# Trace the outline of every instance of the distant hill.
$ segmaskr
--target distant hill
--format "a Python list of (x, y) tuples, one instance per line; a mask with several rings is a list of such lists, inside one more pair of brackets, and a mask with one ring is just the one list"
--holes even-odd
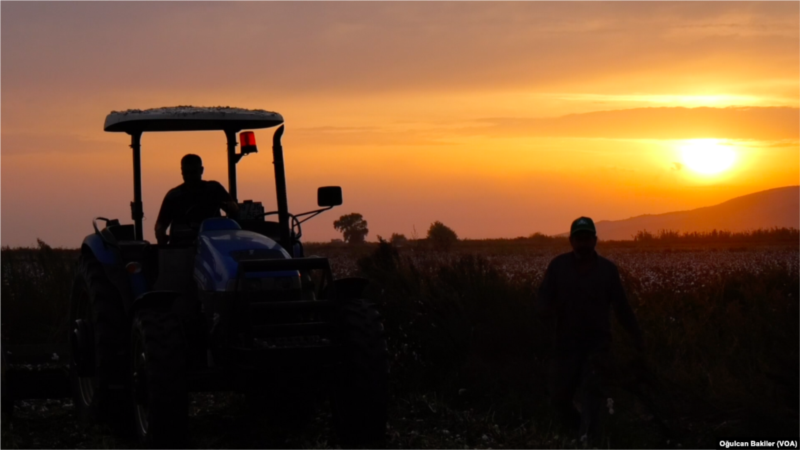
[(603, 240), (630, 240), (639, 230), (647, 230), (653, 233), (663, 230), (672, 230), (681, 232), (723, 230), (738, 232), (762, 228), (782, 227), (793, 228), (800, 228), (800, 185), (767, 190), (743, 196), (737, 197), (717, 205), (690, 210), (653, 215), (643, 215), (616, 221), (601, 220), (596, 223), (598, 237)]

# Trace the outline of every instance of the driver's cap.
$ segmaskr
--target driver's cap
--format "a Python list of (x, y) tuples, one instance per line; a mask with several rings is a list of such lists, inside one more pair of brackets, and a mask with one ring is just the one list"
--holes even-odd
[(594, 235), (596, 235), (596, 230), (595, 225), (592, 219), (588, 217), (580, 217), (573, 221), (571, 227), (570, 234), (571, 236), (579, 232), (584, 231), (592, 233)]
[(181, 160), (181, 168), (187, 168), (192, 167), (190, 168), (202, 167), (202, 161), (201, 157), (195, 154), (186, 154)]

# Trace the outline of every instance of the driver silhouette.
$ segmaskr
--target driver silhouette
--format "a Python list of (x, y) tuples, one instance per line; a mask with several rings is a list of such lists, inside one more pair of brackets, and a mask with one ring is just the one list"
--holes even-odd
[[(175, 241), (175, 229), (192, 229), (196, 232), (203, 219), (214, 217), (220, 217), (219, 210), (223, 209), (229, 217), (235, 217), (238, 213), (238, 205), (222, 185), (215, 181), (208, 181), (202, 180), (203, 171), (202, 160), (197, 154), (187, 154), (181, 160), (181, 169), (184, 183), (170, 190), (166, 195), (162, 203), (155, 226), (156, 239), (160, 246), (170, 241)], [(172, 237), (167, 235), (168, 226)]]

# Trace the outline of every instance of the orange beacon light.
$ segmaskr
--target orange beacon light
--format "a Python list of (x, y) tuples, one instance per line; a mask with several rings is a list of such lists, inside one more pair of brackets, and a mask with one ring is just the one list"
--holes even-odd
[(254, 133), (251, 131), (246, 131), (239, 134), (240, 140), (241, 152), (242, 154), (257, 153), (257, 147)]

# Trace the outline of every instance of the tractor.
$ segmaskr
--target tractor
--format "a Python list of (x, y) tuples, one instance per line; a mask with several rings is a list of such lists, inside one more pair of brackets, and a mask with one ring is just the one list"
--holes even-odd
[[(190, 392), (237, 391), (279, 426), (289, 429), (303, 423), (320, 403), (329, 400), (333, 428), (343, 446), (379, 446), (385, 443), (388, 397), (388, 355), (381, 317), (376, 307), (362, 298), (368, 281), (361, 278), (334, 279), (327, 257), (305, 257), (301, 239), (303, 222), (342, 203), (341, 187), (319, 187), (317, 195), (319, 209), (298, 214), (289, 212), (282, 144), (283, 116), (273, 112), (226, 107), (206, 108), (181, 106), (109, 113), (103, 131), (129, 134), (133, 163), (132, 225), (99, 216), (93, 220), (94, 231), (82, 241), (71, 298), (69, 325), (71, 391), (80, 421), (105, 422), (120, 432), (136, 432), (142, 446), (163, 448), (186, 446)], [(236, 217), (221, 217), (219, 210), (198, 214), (188, 227), (171, 227), (169, 243), (151, 243), (144, 239), (141, 170), (141, 139), (144, 132), (223, 131), (227, 140), (228, 191), (240, 207)], [(258, 151), (253, 130), (276, 127), (271, 139), (277, 210), (265, 212), (262, 203), (237, 198), (237, 165), (244, 156)], [(189, 205), (188, 210), (202, 211), (202, 205)], [(240, 151), (236, 152), (238, 132)]]

